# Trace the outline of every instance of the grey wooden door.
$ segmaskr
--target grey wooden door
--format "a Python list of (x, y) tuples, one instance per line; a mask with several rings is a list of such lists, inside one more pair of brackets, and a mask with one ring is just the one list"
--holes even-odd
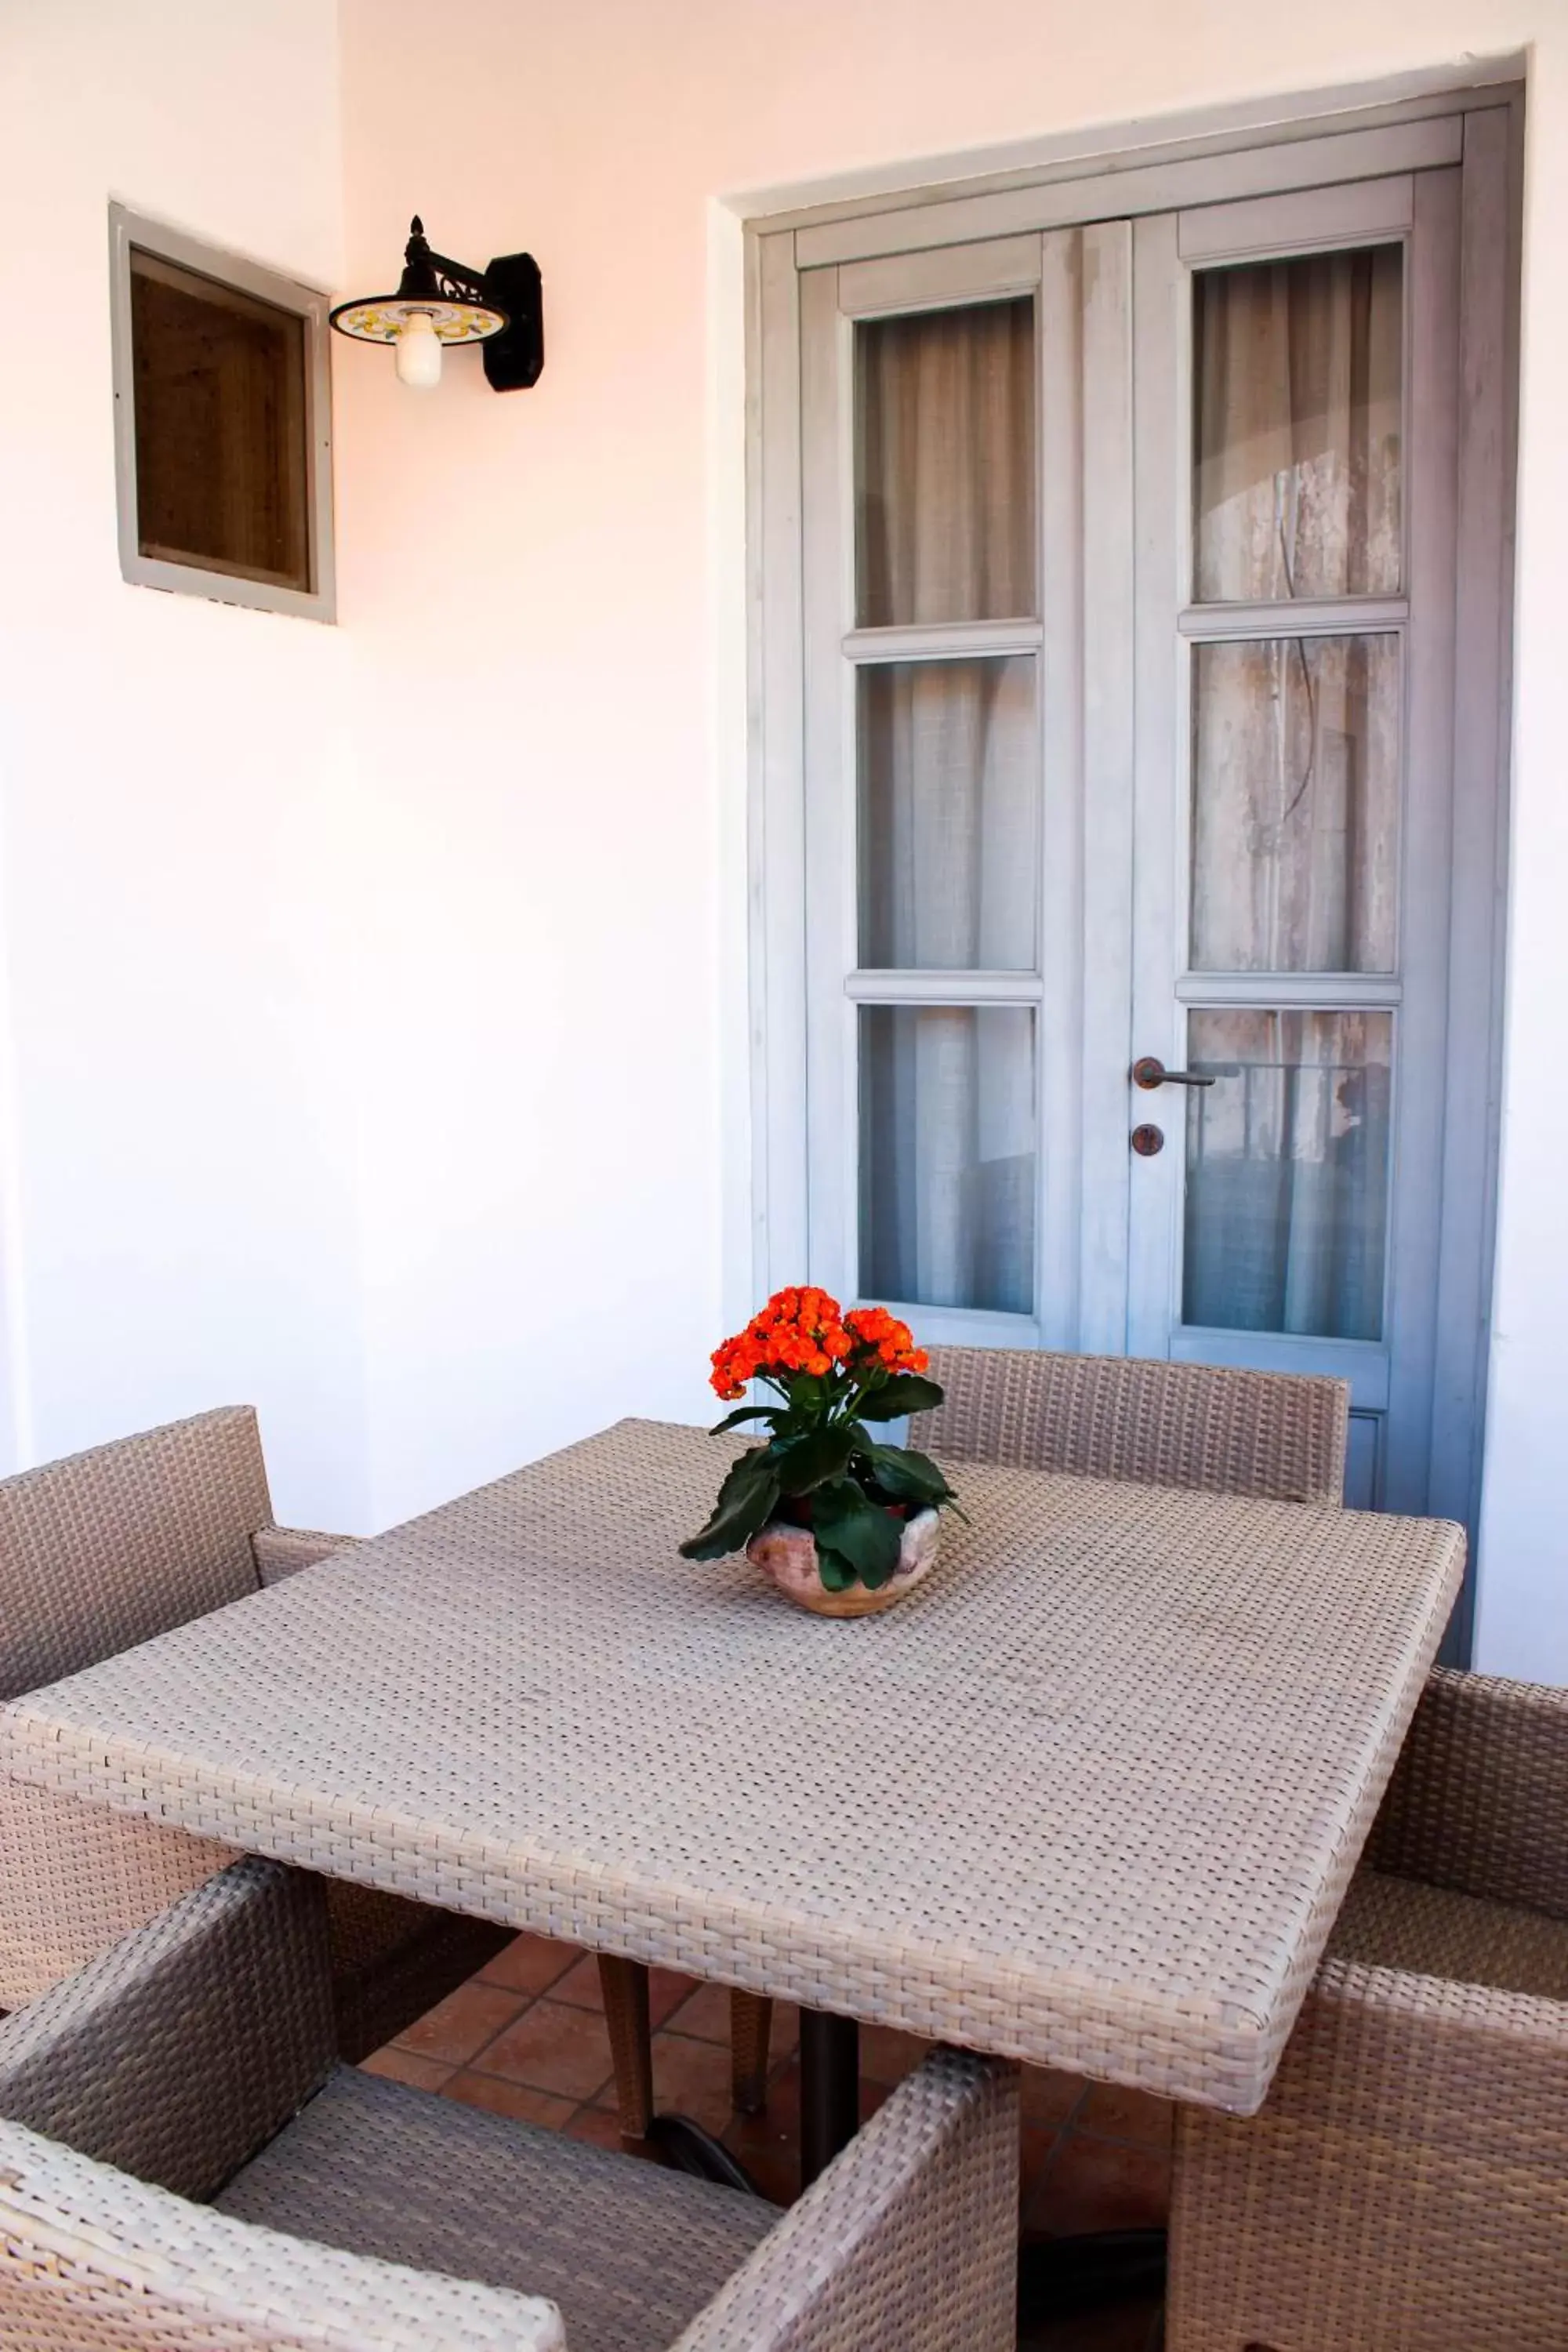
[(1432, 1501), (1430, 1440), (1440, 1259), (1447, 1030), (1452, 971), (1449, 932), (1460, 173), (1449, 168), (1139, 222), (1139, 709), (1131, 1066), (1149, 1055), (1208, 1083), (1131, 1088), (1131, 1122), (1158, 1129), (1166, 1148), (1131, 1163), (1126, 1330), (1132, 1352), (1340, 1374), (1352, 1384), (1352, 1498), (1420, 1510)]
[[(1470, 1517), (1479, 1451), (1489, 1195), (1497, 763), (1506, 456), (1507, 109), (1367, 155), (1414, 166), (1225, 201), (1210, 170), (1199, 202), (987, 237), (978, 199), (948, 239), (847, 222), (764, 256), (763, 310), (771, 420), (760, 483), (772, 548), (761, 678), (798, 696), (799, 739), (777, 730), (763, 891), (769, 993), (761, 1074), (763, 1271), (893, 1303), (933, 1339), (1079, 1349), (1342, 1373), (1353, 1388), (1351, 1500)], [(1133, 1082), (1149, 1057), (1209, 1084)]]

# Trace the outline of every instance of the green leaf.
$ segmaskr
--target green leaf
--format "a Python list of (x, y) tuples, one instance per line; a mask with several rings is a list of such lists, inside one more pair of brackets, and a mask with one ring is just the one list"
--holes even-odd
[(754, 1406), (745, 1406), (733, 1411), (710, 1430), (708, 1433), (715, 1436), (722, 1434), (751, 1421), (765, 1421), (776, 1427), (785, 1417), (781, 1409)]
[(816, 1553), (820, 1580), (826, 1590), (836, 1592), (849, 1589), (857, 1580), (853, 1567), (818, 1541)]
[(752, 1483), (727, 1501), (721, 1499), (701, 1531), (678, 1547), (682, 1556), (694, 1560), (712, 1560), (742, 1549), (770, 1517), (780, 1495), (776, 1479), (772, 1476)]
[(942, 1403), (944, 1392), (937, 1383), (914, 1373), (893, 1374), (884, 1384), (866, 1394), (858, 1403), (858, 1415), (864, 1421), (884, 1422), (908, 1414), (926, 1412)]
[(868, 1589), (878, 1589), (889, 1580), (897, 1566), (903, 1524), (868, 1498), (851, 1479), (843, 1478), (825, 1483), (814, 1496), (813, 1524), (820, 1552), (824, 1547), (847, 1563)]
[(771, 1447), (750, 1448), (740, 1455), (722, 1482), (712, 1515), (699, 1534), (679, 1547), (682, 1556), (694, 1559), (714, 1559), (742, 1549), (766, 1520), (778, 1499), (779, 1486)]
[(897, 1500), (935, 1505), (950, 1499), (952, 1492), (942, 1470), (931, 1459), (918, 1451), (870, 1444), (860, 1449), (883, 1493)]
[(837, 1427), (820, 1427), (789, 1440), (777, 1450), (776, 1465), (781, 1489), (786, 1495), (798, 1496), (819, 1486), (824, 1481), (842, 1475), (856, 1444), (851, 1430), (841, 1425)]
[(735, 1459), (720, 1487), (720, 1501), (738, 1494), (758, 1480), (775, 1476), (773, 1444), (770, 1444), (746, 1447)]

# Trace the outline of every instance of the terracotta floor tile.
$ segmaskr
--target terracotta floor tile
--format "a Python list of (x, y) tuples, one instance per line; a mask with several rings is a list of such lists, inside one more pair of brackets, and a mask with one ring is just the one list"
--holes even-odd
[(1024, 2208), (1025, 2227), (1056, 2236), (1096, 2230), (1163, 2226), (1168, 2215), (1170, 2198), (1170, 2159), (1159, 2151), (1097, 2139), (1072, 2129), (1065, 2132)]
[(1020, 2137), (1020, 2165), (1019, 2171), (1020, 2206), (1026, 2206), (1043, 2179), (1049, 2162), (1057, 2148), (1058, 2135), (1056, 2131), (1025, 2124)]
[(774, 2002), (770, 2039), (770, 2063), (775, 2063), (799, 2046), (799, 2010), (795, 2003)]
[(598, 1962), (595, 1956), (585, 1954), (550, 1987), (551, 1999), (590, 2009), (602, 2010), (603, 2002)]
[[(792, 2202), (799, 2191), (799, 2065), (790, 2062), (770, 2083), (768, 2107), (753, 2117), (733, 2112), (721, 2134), (724, 2145), (747, 2167), (762, 2194), (779, 2203)], [(859, 2088), (859, 2117), (866, 2124), (890, 2095), (889, 2086), (862, 2079)]]
[(663, 2021), (673, 2032), (729, 2045), (731, 2038), (731, 1995), (728, 1988), (713, 1983), (700, 1983)]
[(722, 2136), (724, 2143), (750, 2172), (760, 2192), (780, 2204), (792, 2202), (799, 2188), (798, 2122), (799, 2118), (799, 2071), (790, 2066), (772, 2081), (767, 2109), (755, 2116), (733, 2115)]
[(387, 2045), (362, 2062), (363, 2071), (422, 2089), (433, 2091), (443, 2088), (454, 2071), (450, 2064), (395, 2045)]
[(593, 2011), (545, 1998), (532, 2004), (479, 2053), (476, 2068), (575, 2101), (592, 2098), (608, 2084), (612, 2069), (607, 2031), (603, 2017)]
[(756, 2194), (782, 2209), (787, 2209), (799, 2195), (799, 2157), (795, 2150), (763, 2152), (749, 2150), (731, 2150), (745, 2169)]
[(532, 2086), (503, 2077), (465, 2069), (449, 2075), (443, 2085), (444, 2095), (487, 2111), (518, 2120), (558, 2129), (576, 2112), (574, 2103), (569, 2098), (542, 2092)]
[(726, 2144), (730, 2142), (730, 2130), (759, 2147), (782, 2138), (793, 2147), (798, 2131), (800, 2084), (798, 2064), (792, 2061), (774, 2072), (768, 2084), (768, 2099), (766, 2107), (752, 2116), (735, 2112), (725, 2133)]
[[(602, 1988), (596, 1955), (577, 1953), (574, 1950), (570, 1966), (552, 1979), (548, 1988), (552, 1998), (588, 2008), (603, 2008)], [(658, 1968), (649, 1969), (649, 2018), (655, 2029), (668, 2021), (673, 2011), (685, 2002), (698, 1987), (697, 1980), (684, 1974)]]
[[(558, 1968), (534, 1990), (550, 1990), (551, 1998), (585, 2008), (603, 2009), (603, 1997), (597, 1957), (567, 1946), (551, 1946), (545, 1949), (566, 1954), (565, 1966)], [(679, 1972), (656, 1968), (649, 1970), (649, 2008), (651, 2023), (655, 2031), (699, 1990), (716, 1991), (718, 1988), (700, 1988), (698, 1980)], [(728, 1997), (725, 1993), (726, 2017)]]
[(1075, 2127), (1104, 2138), (1125, 2141), (1162, 2150), (1169, 2150), (1173, 2136), (1174, 2109), (1173, 2104), (1139, 2090), (1108, 2084), (1091, 2083), (1074, 2119)]
[(868, 2122), (891, 2095), (895, 2086), (876, 2083), (862, 2076), (859, 2085), (858, 2105), (859, 2122), (862, 2126)]
[(468, 2061), (524, 2009), (522, 1996), (499, 1985), (470, 1979), (398, 2035), (399, 2045), (426, 2057), (456, 2065)]
[(785, 2063), (799, 2047), (799, 2010), (795, 2004), (788, 2002), (774, 2002), (770, 2027), (768, 2052), (768, 2066), (770, 2075)]
[(1088, 2087), (1083, 2078), (1057, 2070), (1026, 2064), (1021, 2068), (1021, 2106), (1025, 2123), (1049, 2128), (1059, 2126), (1071, 2119)]
[(502, 1985), (523, 1995), (537, 1996), (575, 1965), (581, 1956), (580, 1948), (572, 1943), (561, 1942), (531, 1934), (521, 1934), (500, 1952), (479, 1972), (479, 1981)]
[(633, 2141), (624, 2141), (615, 2114), (592, 2105), (578, 2108), (562, 2127), (568, 2136), (609, 2149), (658, 2161), (657, 2152), (650, 2147)]
[(653, 2036), (653, 2063), (656, 2109), (686, 2115), (716, 2136), (723, 2133), (731, 2117), (730, 2053), (727, 2046), (662, 2030)]
[(663, 2024), (697, 1987), (698, 1980), (689, 1975), (660, 1967), (650, 1969), (650, 2020), (655, 2030)]
[(896, 2085), (928, 2053), (931, 2045), (928, 2041), (896, 2029), (874, 2023), (862, 2025), (860, 2032), (860, 2068), (862, 2078), (887, 2086)]

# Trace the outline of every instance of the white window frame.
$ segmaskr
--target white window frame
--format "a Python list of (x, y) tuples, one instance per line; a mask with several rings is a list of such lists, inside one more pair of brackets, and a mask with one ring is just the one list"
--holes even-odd
[[(110, 205), (110, 307), (119, 549), (121, 575), (130, 583), (331, 624), (336, 620), (331, 460), (331, 372), (328, 347), (330, 296), (321, 291), (116, 203)], [(142, 552), (137, 495), (131, 268), (132, 247), (297, 316), (304, 321), (308, 513), (307, 530), (312, 587), (302, 590), (201, 566), (149, 556)]]

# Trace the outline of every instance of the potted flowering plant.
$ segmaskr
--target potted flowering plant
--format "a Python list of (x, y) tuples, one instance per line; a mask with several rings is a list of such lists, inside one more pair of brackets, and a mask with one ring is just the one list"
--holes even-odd
[(686, 1558), (708, 1561), (743, 1549), (795, 1599), (821, 1613), (850, 1616), (885, 1606), (919, 1580), (933, 1559), (939, 1511), (955, 1501), (941, 1468), (920, 1452), (882, 1444), (876, 1426), (941, 1403), (943, 1391), (926, 1374), (928, 1360), (906, 1325), (879, 1307), (843, 1311), (820, 1287), (782, 1289), (739, 1334), (713, 1352), (711, 1385), (722, 1400), (741, 1399), (753, 1380), (776, 1392), (780, 1404), (743, 1405), (720, 1422), (713, 1435), (752, 1423), (766, 1426), (766, 1441), (742, 1453), (725, 1478), (707, 1525), (679, 1548)]

